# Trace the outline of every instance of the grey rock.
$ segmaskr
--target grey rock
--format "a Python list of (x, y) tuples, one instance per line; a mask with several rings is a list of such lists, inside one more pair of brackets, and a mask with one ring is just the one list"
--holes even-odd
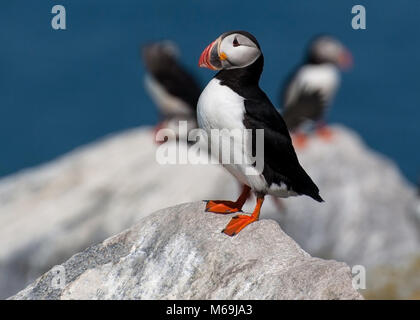
[[(181, 203), (210, 199), (235, 199), (239, 193), (239, 183), (218, 165), (161, 165), (156, 162), (157, 147), (152, 142), (152, 131), (147, 128), (139, 128), (117, 134), (78, 149), (40, 167), (27, 170), (0, 180), (0, 298), (11, 296), (29, 284), (46, 271), (84, 249), (122, 231), (157, 210)], [(268, 196), (262, 209), (262, 217), (276, 220), (287, 234), (297, 241), (302, 248), (313, 256), (344, 261), (351, 266), (362, 265), (367, 268), (368, 288), (382, 288), (388, 277), (395, 287), (399, 277), (377, 276), (377, 269), (390, 266), (394, 268), (412, 270), (412, 264), (420, 255), (420, 220), (415, 188), (404, 179), (394, 163), (367, 147), (355, 132), (340, 126), (334, 126), (334, 141), (327, 143), (315, 137), (311, 139), (307, 148), (298, 152), (300, 161), (319, 187), (326, 202), (319, 204), (306, 197), (284, 199), (286, 210), (281, 212)], [(249, 200), (244, 210), (251, 212), (254, 202)], [(419, 290), (410, 280), (403, 280)], [(404, 291), (398, 283), (398, 292)], [(413, 295), (405, 292), (402, 297)]]
[[(123, 230), (134, 224), (137, 220), (159, 209), (185, 202), (224, 197), (226, 182), (237, 186), (236, 182), (219, 165), (161, 165), (156, 160), (157, 147), (153, 142), (152, 130), (145, 128), (138, 128), (117, 134), (77, 149), (70, 153), (39, 167), (23, 171), (0, 180), (0, 299), (13, 295), (55, 265), (65, 261), (74, 254)], [(175, 145), (170, 145), (171, 150), (175, 149)]]
[(335, 143), (327, 143), (319, 139), (312, 139), (307, 148), (298, 154), (303, 165), (318, 184), (325, 203), (318, 205), (306, 198), (287, 200), (287, 212), (280, 222), (285, 231), (290, 235), (306, 250), (315, 256), (328, 257), (344, 261), (352, 265), (361, 264), (367, 267), (396, 263), (409, 256), (420, 252), (419, 229), (413, 222), (413, 217), (410, 206), (416, 202), (415, 188), (404, 179), (395, 164), (383, 156), (367, 148), (357, 135), (341, 127), (335, 127)]
[[(275, 217), (285, 232), (293, 238), (306, 251), (314, 256), (347, 262), (350, 266), (361, 265), (367, 269), (366, 278), (367, 282), (366, 289), (360, 292), (372, 298), (385, 296), (378, 291), (386, 291), (390, 286), (399, 288), (393, 295), (386, 293), (386, 297), (399, 298), (418, 296), (420, 289), (420, 284), (413, 276), (410, 282), (408, 276), (420, 271), (418, 262), (420, 258), (420, 223), (415, 208), (419, 205), (415, 187), (406, 181), (395, 164), (384, 156), (368, 148), (356, 133), (337, 125), (334, 129), (334, 141), (326, 142), (315, 137), (310, 140), (307, 148), (299, 151), (298, 155), (302, 164), (319, 187), (326, 203), (318, 204), (307, 198), (292, 198), (284, 201), (287, 210), (281, 214), (269, 202), (265, 209), (266, 217)], [(384, 268), (392, 268), (393, 272), (382, 272)], [(409, 274), (400, 270), (412, 270)]]
[(52, 283), (55, 273), (49, 271), (24, 290), (15, 295), (12, 299), (362, 299), (361, 295), (352, 287), (352, 280), (349, 267), (343, 263), (314, 258), (305, 252), (288, 236), (282, 231), (276, 222), (269, 220), (258, 221), (248, 226), (235, 237), (229, 237), (220, 232), (233, 215), (220, 215), (204, 212), (205, 205), (202, 201), (180, 205), (162, 210), (141, 220), (131, 228), (75, 255), (63, 264), (66, 280), (65, 287), (53, 289)]

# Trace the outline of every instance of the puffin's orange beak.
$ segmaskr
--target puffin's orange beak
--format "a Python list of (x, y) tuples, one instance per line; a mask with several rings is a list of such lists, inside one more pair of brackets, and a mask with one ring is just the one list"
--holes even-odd
[(217, 42), (217, 40), (215, 40), (209, 45), (205, 48), (201, 55), (198, 63), (199, 67), (203, 67), (208, 68), (212, 70), (217, 70), (217, 68), (211, 64), (211, 53), (213, 48)]
[(351, 53), (347, 50), (344, 50), (340, 55), (338, 58), (338, 63), (341, 69), (347, 70), (350, 69), (353, 65), (353, 57)]

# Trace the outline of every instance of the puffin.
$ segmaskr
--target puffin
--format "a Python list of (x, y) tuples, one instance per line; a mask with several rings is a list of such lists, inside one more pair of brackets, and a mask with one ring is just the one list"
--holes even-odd
[[(179, 48), (171, 41), (165, 40), (147, 44), (142, 47), (141, 54), (146, 71), (144, 82), (145, 88), (148, 93), (159, 110), (161, 121), (155, 128), (155, 136), (159, 129), (166, 128), (172, 129), (177, 134), (179, 121), (187, 121), (188, 132), (197, 127), (196, 118), (196, 106), (202, 89), (198, 82), (186, 69), (179, 61)], [(178, 138), (186, 139), (188, 137), (180, 137), (176, 135), (177, 140)]]
[[(319, 202), (323, 202), (316, 185), (302, 167), (295, 152), (289, 132), (283, 118), (260, 87), (259, 82), (263, 69), (264, 57), (257, 39), (247, 31), (230, 31), (223, 34), (205, 48), (199, 59), (199, 66), (219, 71), (207, 85), (200, 95), (197, 106), (197, 118), (199, 126), (208, 137), (218, 131), (220, 139), (230, 139), (231, 132), (243, 132), (244, 139), (233, 139), (233, 144), (229, 149), (231, 155), (242, 157), (243, 161), (225, 162), (220, 161), (220, 155), (223, 151), (223, 144), (212, 138), (208, 144), (211, 152), (215, 158), (219, 157), (219, 161), (243, 186), (243, 190), (236, 201), (213, 200), (207, 202), (205, 212), (224, 214), (240, 212), (251, 191), (256, 195), (256, 205), (251, 215), (243, 214), (236, 215), (221, 232), (233, 237), (248, 225), (258, 220), (265, 195), (269, 194), (276, 197), (286, 198), (291, 196), (306, 195)], [(263, 159), (263, 168), (257, 168), (253, 155), (258, 148), (257, 142), (263, 143), (264, 148), (262, 154), (256, 154), (255, 159)], [(258, 137), (258, 132), (263, 132), (263, 142)]]
[(317, 134), (324, 139), (329, 141), (332, 136), (332, 131), (326, 126), (325, 117), (328, 108), (332, 103), (333, 99), (340, 84), (340, 70), (348, 70), (352, 65), (353, 57), (347, 48), (339, 41), (335, 38), (329, 35), (321, 35), (316, 37), (311, 41), (307, 52), (307, 56), (303, 63), (291, 74), (282, 91), (281, 98), (281, 103), (283, 106), (283, 117), (290, 131), (295, 134), (294, 136), (297, 147), (304, 147), (306, 143), (307, 137), (304, 132), (309, 128), (315, 125)]

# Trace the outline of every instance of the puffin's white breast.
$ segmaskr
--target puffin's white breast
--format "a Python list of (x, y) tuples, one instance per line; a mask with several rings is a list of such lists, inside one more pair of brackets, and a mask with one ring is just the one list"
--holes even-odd
[(339, 74), (337, 68), (331, 64), (322, 64), (318, 65), (306, 65), (301, 68), (296, 75), (288, 91), (285, 104), (287, 106), (293, 103), (298, 96), (299, 92), (306, 91), (312, 92), (313, 91), (320, 91), (323, 97), (328, 104), (332, 98), (333, 98), (340, 82)]
[[(197, 109), (197, 115), (199, 126), (210, 134), (210, 129), (238, 129), (243, 132), (246, 129), (243, 122), (245, 111), (244, 98), (239, 95), (227, 86), (220, 85), (220, 81), (216, 79), (212, 79), (202, 93), (199, 99)], [(287, 189), (286, 185), (281, 183), (268, 186), (266, 180), (261, 172), (257, 171), (250, 161), (252, 153), (249, 144), (244, 142), (251, 138), (246, 131), (241, 140), (244, 143), (232, 143), (229, 151), (232, 158), (239, 156), (244, 159), (244, 163), (238, 163), (222, 164), (226, 169), (242, 183), (247, 185), (257, 192), (266, 193), (281, 197), (286, 197), (296, 195), (293, 191)], [(223, 150), (224, 144), (218, 144), (218, 155), (214, 155), (215, 146), (212, 139), (211, 142), (212, 154), (220, 159), (220, 155), (227, 150)], [(231, 132), (230, 136), (226, 138), (231, 140), (236, 135)], [(223, 140), (223, 132), (219, 135)]]
[(191, 109), (187, 103), (176, 97), (168, 93), (164, 87), (157, 81), (151, 75), (147, 74), (144, 79), (146, 89), (154, 102), (158, 107), (163, 114), (168, 115), (187, 115), (192, 113)]
[(250, 156), (251, 152), (248, 148), (250, 146), (245, 142), (250, 138), (243, 123), (245, 111), (244, 98), (239, 95), (227, 86), (221, 85), (219, 79), (212, 79), (202, 93), (199, 99), (197, 109), (197, 115), (199, 126), (206, 131), (210, 137), (212, 129), (226, 129), (230, 130), (228, 133), (220, 132), (218, 144), (212, 138), (210, 142), (213, 156), (221, 161), (221, 156), (228, 154), (231, 160), (236, 159), (242, 159), (242, 163), (235, 163), (232, 161), (229, 163), (221, 163), (225, 168), (241, 182), (248, 185), (255, 190), (262, 191), (267, 188), (266, 182), (262, 174), (257, 174), (249, 175), (248, 172), (255, 170), (251, 164)]
[(199, 97), (197, 108), (197, 116), (200, 127), (206, 130), (215, 129), (220, 129), (224, 128), (229, 129), (244, 129), (243, 120), (245, 111), (244, 102), (244, 98), (239, 95), (228, 87), (229, 86), (220, 85), (220, 80), (214, 78), (208, 84)]

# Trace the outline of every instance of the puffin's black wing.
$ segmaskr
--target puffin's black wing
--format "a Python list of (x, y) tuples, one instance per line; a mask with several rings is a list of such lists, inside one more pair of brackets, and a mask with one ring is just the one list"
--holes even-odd
[(302, 70), (302, 66), (298, 66), (286, 77), (285, 84), (281, 89), (280, 100), (283, 111), (283, 117), (290, 132), (292, 132), (300, 126), (304, 122), (308, 120), (317, 121), (321, 119), (325, 111), (327, 103), (325, 98), (319, 90), (314, 90), (313, 88), (309, 88), (302, 80), (301, 74)]
[(320, 91), (301, 90), (297, 95), (297, 98), (289, 105), (284, 109), (283, 116), (289, 130), (294, 131), (298, 127), (304, 122), (308, 120), (317, 121), (322, 118), (322, 116), (324, 113), (326, 104), (322, 96)]
[(165, 59), (160, 59), (160, 61), (153, 61), (153, 66), (148, 67), (146, 62), (148, 70), (155, 80), (158, 81), (161, 86), (163, 86), (168, 93), (186, 102), (193, 112), (195, 112), (198, 99), (201, 93), (201, 89), (199, 85), (192, 75), (174, 59), (165, 57)]
[[(262, 90), (258, 90), (252, 98), (248, 98), (244, 101), (245, 107), (244, 123), (246, 128), (255, 131), (255, 129), (264, 129), (264, 165), (263, 174), (268, 184), (277, 183), (279, 186), (281, 182), (286, 184), (288, 188), (298, 193), (307, 195), (318, 201), (323, 201), (319, 194), (319, 189), (312, 180), (299, 163), (297, 156), (293, 147), (287, 127), (283, 119)], [(256, 150), (253, 150), (254, 155)]]

